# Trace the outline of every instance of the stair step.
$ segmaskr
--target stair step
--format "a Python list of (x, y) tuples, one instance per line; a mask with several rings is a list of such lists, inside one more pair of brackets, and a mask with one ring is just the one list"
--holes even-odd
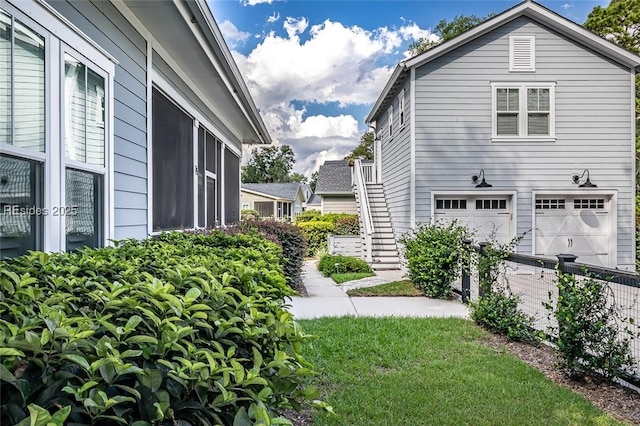
[(371, 244), (374, 251), (393, 250), (393, 251), (397, 250), (397, 247), (395, 243), (396, 242), (384, 244), (376, 244), (375, 242)]

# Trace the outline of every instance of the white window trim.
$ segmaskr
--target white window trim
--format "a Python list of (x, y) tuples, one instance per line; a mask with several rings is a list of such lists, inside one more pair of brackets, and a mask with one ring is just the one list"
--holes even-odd
[(388, 111), (387, 119), (388, 123), (387, 123), (389, 138), (393, 138), (393, 105), (390, 105)]
[[(114, 98), (113, 94), (115, 67), (118, 61), (50, 6), (39, 0), (3, 3), (2, 8), (45, 38), (45, 152), (41, 153), (1, 143), (2, 152), (20, 157), (42, 161), (44, 167), (43, 208), (50, 212), (66, 203), (64, 191), (67, 165), (77, 169), (103, 174), (103, 224), (101, 245), (106, 246), (114, 237), (114, 211), (115, 199), (113, 183), (114, 179), (114, 137), (113, 124)], [(64, 107), (61, 87), (64, 76), (64, 51), (70, 52), (81, 58), (105, 78), (105, 164), (98, 171), (95, 167), (84, 163), (70, 162), (65, 157), (63, 113)], [(49, 214), (44, 217), (44, 221), (41, 250), (52, 252), (66, 251), (66, 229), (64, 216), (55, 216)], [(46, 28), (38, 23), (46, 22)]]
[[(556, 142), (555, 122), (555, 92), (556, 82), (492, 82), (491, 87), (492, 141), (495, 142)], [(550, 134), (547, 136), (529, 136), (525, 134), (527, 127), (527, 121), (528, 117), (527, 110), (527, 90), (528, 88), (549, 89), (549, 100), (550, 104), (549, 117), (549, 130)], [(511, 88), (519, 89), (519, 119), (518, 126), (520, 135), (513, 135), (501, 136), (497, 135), (497, 89), (513, 89)]]
[[(535, 66), (536, 62), (535, 51), (535, 36), (509, 36), (509, 72), (535, 72), (536, 70)], [(515, 63), (514, 48), (516, 43), (524, 41), (529, 42), (530, 54), (530, 62), (528, 66), (517, 66)]]

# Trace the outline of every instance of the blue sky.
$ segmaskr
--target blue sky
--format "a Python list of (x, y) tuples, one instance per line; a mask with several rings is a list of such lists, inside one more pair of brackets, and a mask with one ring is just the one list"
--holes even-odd
[[(419, 38), (434, 38), (432, 30), (442, 18), (450, 21), (457, 15), (485, 16), (491, 13), (499, 13), (519, 3), (515, 0), (508, 1), (418, 0), (413, 1), (365, 0), (208, 0), (212, 12), (221, 29), (275, 143), (290, 145), (296, 154), (295, 170), (308, 176), (326, 160), (341, 159), (357, 145), (361, 136), (367, 129), (364, 119), (383, 88), (396, 64), (407, 57), (407, 45)], [(541, 0), (540, 4), (581, 25), (594, 7), (607, 5), (609, 0)]]

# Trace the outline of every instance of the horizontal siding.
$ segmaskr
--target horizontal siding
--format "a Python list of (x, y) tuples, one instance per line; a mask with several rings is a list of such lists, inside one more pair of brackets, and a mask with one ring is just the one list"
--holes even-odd
[(147, 237), (147, 176), (146, 121), (146, 41), (110, 2), (102, 1), (73, 1), (51, 0), (47, 2), (118, 60), (114, 78), (114, 121), (115, 155), (114, 161), (115, 189), (115, 239)]
[[(591, 180), (601, 189), (618, 190), (618, 265), (634, 265), (635, 254), (633, 246), (633, 170), (631, 114), (633, 110), (630, 71), (527, 18), (519, 18), (468, 44), (416, 69), (416, 192), (417, 222), (429, 220), (431, 190), (475, 190), (470, 177), (484, 168), (487, 182), (493, 185), (493, 190), (518, 190), (517, 233), (521, 234), (531, 229), (531, 194), (533, 190), (557, 190), (574, 191), (578, 189), (571, 181), (571, 176), (589, 168)], [(491, 82), (510, 82), (556, 82), (556, 142), (491, 142)], [(536, 35), (536, 71), (532, 73), (508, 73), (508, 39), (509, 35)], [(520, 244), (519, 252), (531, 253), (531, 232)]]
[(341, 213), (358, 214), (357, 208), (354, 196), (328, 196), (322, 195), (322, 214), (333, 213)]
[(411, 162), (410, 157), (411, 97), (409, 84), (405, 85), (405, 125), (399, 130), (398, 101), (395, 97), (393, 104), (394, 111), (393, 120), (394, 135), (392, 139), (389, 138), (388, 129), (388, 114), (384, 113), (381, 117), (381, 121), (377, 123), (378, 130), (383, 134), (381, 146), (382, 155), (381, 168), (381, 180), (383, 184), (385, 195), (394, 232), (397, 238), (410, 229), (410, 174)]

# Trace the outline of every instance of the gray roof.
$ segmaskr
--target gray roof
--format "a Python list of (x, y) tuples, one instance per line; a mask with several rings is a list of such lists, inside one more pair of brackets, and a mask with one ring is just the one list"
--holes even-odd
[(306, 202), (307, 206), (320, 206), (321, 204), (321, 197), (314, 193), (312, 193), (308, 201)]
[(352, 188), (351, 168), (346, 161), (340, 160), (336, 161), (326, 161), (319, 167), (317, 184), (315, 193), (320, 194), (353, 193)]
[(244, 189), (256, 192), (275, 198), (293, 201), (296, 199), (300, 187), (300, 183), (293, 182), (295, 183), (242, 183), (241, 188)]

